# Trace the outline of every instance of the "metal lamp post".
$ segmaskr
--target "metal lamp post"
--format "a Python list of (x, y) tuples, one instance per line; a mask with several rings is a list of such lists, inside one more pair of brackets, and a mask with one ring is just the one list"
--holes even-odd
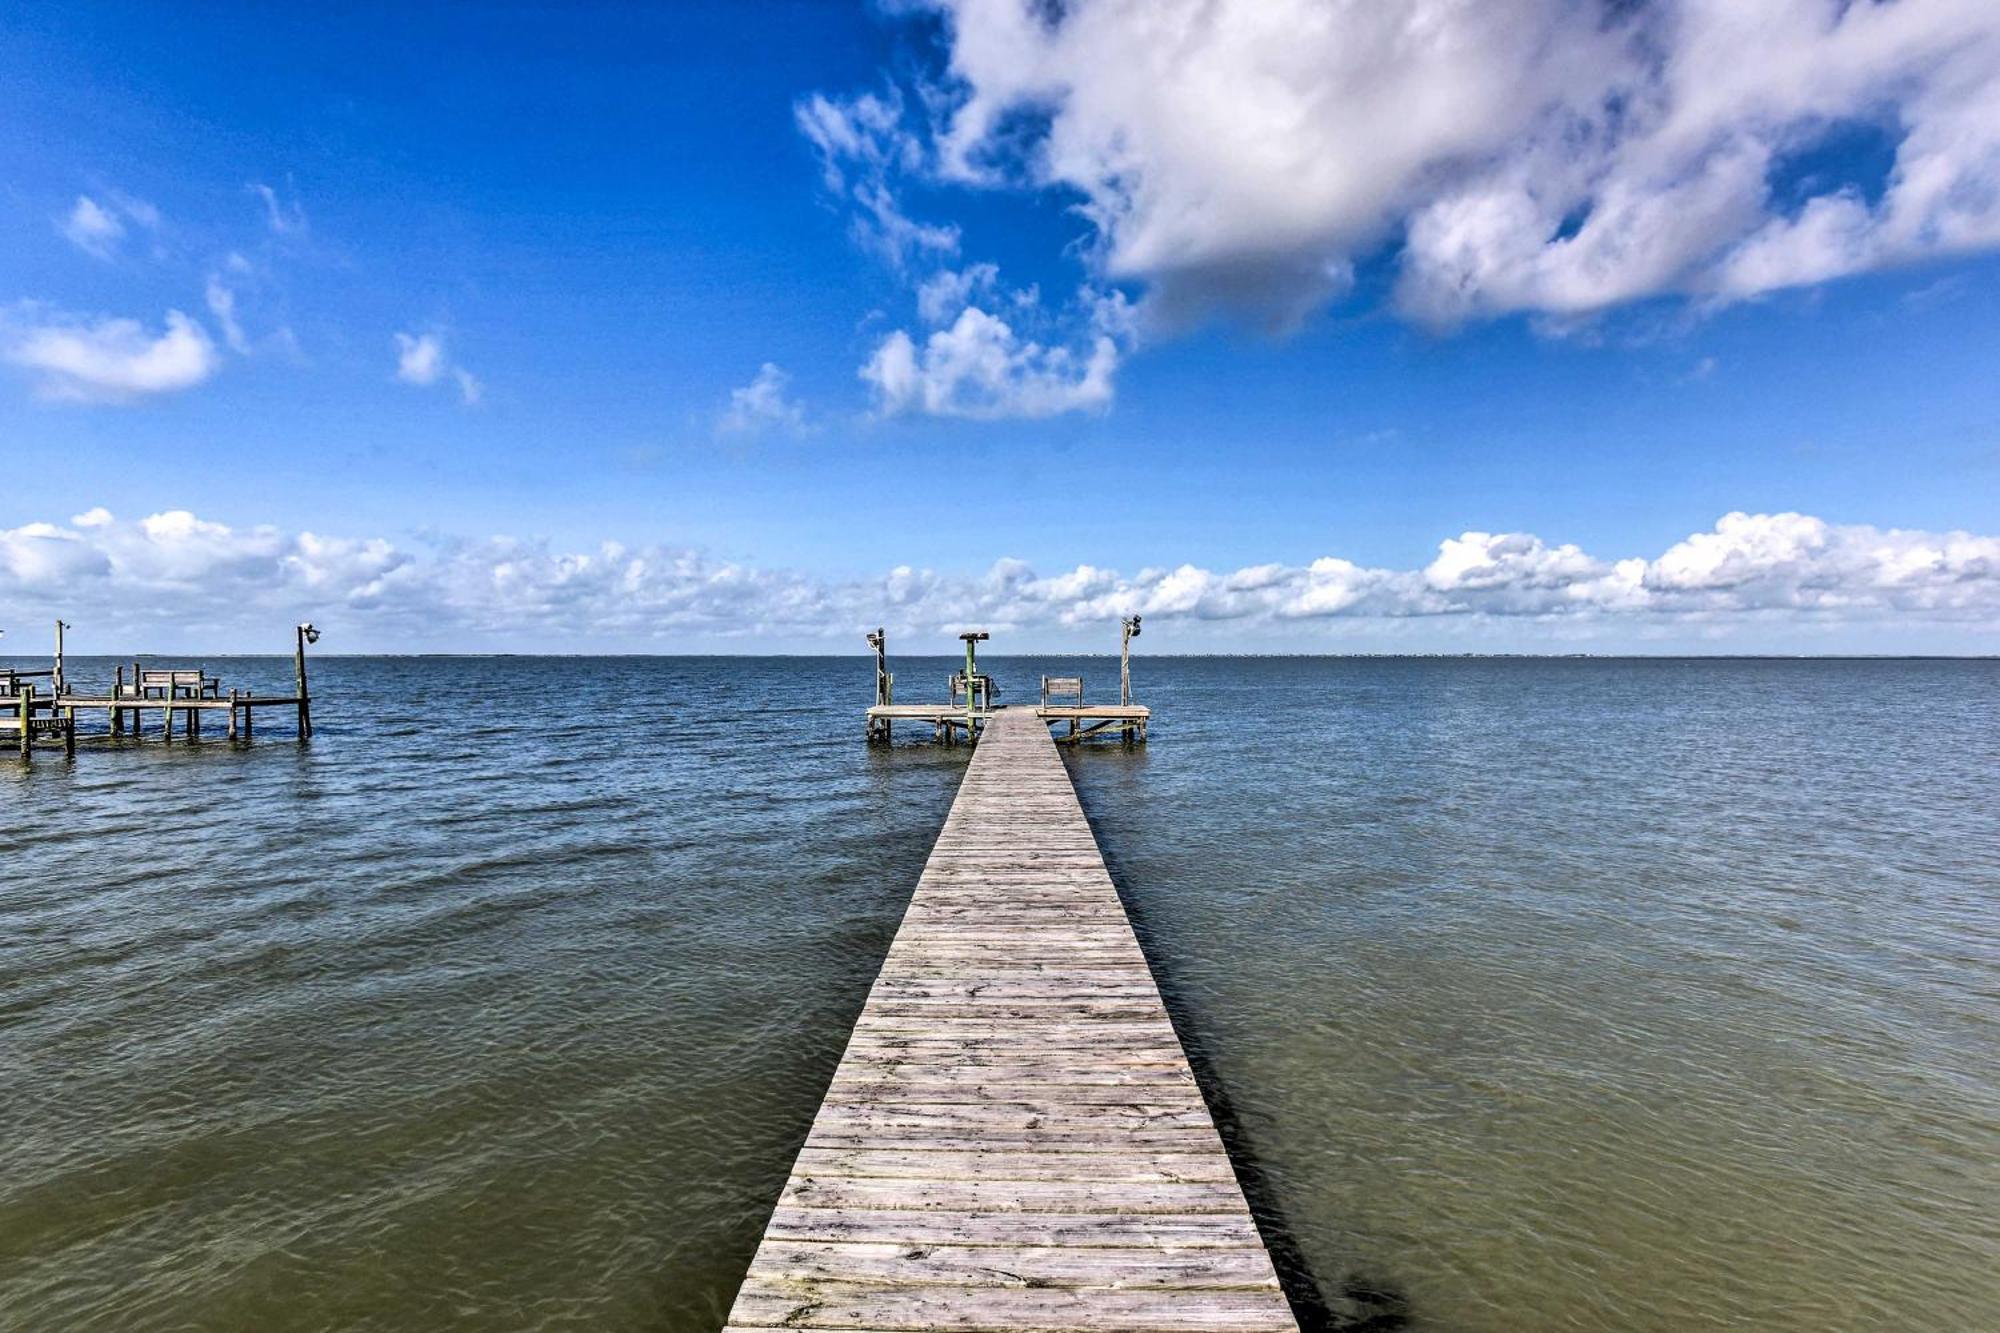
[(1135, 615), (1122, 620), (1121, 657), (1121, 689), (1120, 698), (1121, 706), (1131, 706), (1130, 660), (1130, 640), (1140, 635), (1141, 616)]

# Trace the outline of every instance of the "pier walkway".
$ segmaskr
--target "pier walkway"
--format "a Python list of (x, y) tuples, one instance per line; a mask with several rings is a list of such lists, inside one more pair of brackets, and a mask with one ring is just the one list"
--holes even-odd
[(1044, 720), (1031, 708), (995, 709), (730, 1314), (729, 1329), (1157, 1331), (1260, 1333), (1297, 1327)]

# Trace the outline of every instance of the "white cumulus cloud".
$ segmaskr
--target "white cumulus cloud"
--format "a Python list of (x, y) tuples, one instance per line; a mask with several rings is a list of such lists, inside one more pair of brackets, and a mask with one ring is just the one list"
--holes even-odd
[(220, 367), (221, 357), (203, 326), (180, 311), (170, 309), (158, 334), (131, 318), (85, 318), (30, 304), (18, 307), (0, 330), (5, 339), (4, 355), (9, 362), (32, 373), (41, 396), (56, 400), (115, 403), (188, 389), (208, 379)]
[(901, 637), (946, 642), (967, 623), (1018, 637), (1015, 642), (1086, 642), (1118, 617), (1140, 613), (1174, 642), (1227, 649), (1263, 644), (1334, 647), (1361, 641), (1425, 647), (1628, 645), (1679, 635), (1756, 650), (1806, 635), (1866, 630), (1889, 651), (1947, 632), (1958, 645), (1988, 645), (2000, 634), (2000, 537), (1835, 524), (1808, 515), (1733, 513), (1655, 554), (1605, 558), (1525, 533), (1468, 532), (1442, 540), (1429, 563), (1409, 568), (1371, 566), (1336, 555), (1215, 570), (1190, 562), (1124, 573), (1088, 563), (1044, 576), (1022, 560), (1003, 559), (970, 574), (902, 566), (873, 577), (839, 579), (718, 559), (691, 548), (606, 542), (575, 551), (513, 537), (411, 541), (236, 526), (175, 509), (127, 521), (98, 507), (63, 523), (39, 521), (0, 531), (0, 595), (11, 605), (102, 626), (198, 625), (251, 638), (296, 615), (340, 623), (375, 648), (632, 647), (741, 642), (845, 643), (863, 628), (885, 623)]
[[(890, 192), (905, 175), (982, 189), (1052, 190), (1080, 201), (1097, 279), (1141, 286), (1149, 315), (1166, 328), (1222, 311), (1283, 329), (1347, 290), (1356, 265), (1386, 253), (1399, 270), (1394, 301), (1407, 316), (1436, 326), (1519, 311), (1571, 320), (1659, 294), (1715, 304), (1882, 267), (2000, 247), (2000, 11), (1988, 0), (1653, 0), (1383, 0), (1379, 3), (1282, 0), (914, 0), (944, 20), (942, 63), (917, 79), (926, 115), (910, 118), (897, 98), (813, 99), (800, 117), (828, 163), (859, 163)], [(1885, 178), (1813, 180), (1801, 156), (1856, 135), (1879, 138), (1892, 158)]]
[(1021, 337), (1007, 321), (975, 306), (966, 306), (950, 326), (932, 331), (920, 345), (901, 329), (884, 337), (859, 374), (874, 389), (879, 410), (887, 416), (911, 412), (972, 418), (1041, 417), (1108, 406), (1113, 396), (1113, 376), (1120, 359), (1118, 343), (1102, 330), (1077, 347), (1051, 346)]

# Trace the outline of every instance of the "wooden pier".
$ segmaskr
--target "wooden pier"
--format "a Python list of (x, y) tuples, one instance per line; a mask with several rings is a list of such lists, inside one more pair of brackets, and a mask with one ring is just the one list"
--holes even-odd
[[(975, 741), (993, 715), (997, 683), (977, 668), (976, 646), (990, 637), (985, 631), (970, 631), (959, 636), (965, 643), (965, 667), (948, 678), (946, 702), (918, 704), (894, 703), (894, 677), (887, 665), (886, 630), (879, 628), (865, 636), (875, 655), (875, 703), (866, 710), (867, 738), (872, 742), (891, 742), (897, 721), (930, 726), (935, 740), (945, 744)], [(1086, 704), (1083, 678), (1043, 676), (1037, 714), (1045, 721), (1068, 725), (1056, 734), (1057, 741), (1073, 744), (1097, 736), (1115, 735), (1127, 744), (1145, 743), (1152, 710), (1131, 700), (1130, 640), (1140, 634), (1141, 618), (1135, 615), (1121, 620), (1120, 697), (1118, 704)]]
[[(252, 740), (256, 710), (276, 708), (296, 715), (296, 736), (302, 743), (312, 737), (311, 702), (306, 669), (306, 646), (319, 640), (318, 630), (308, 622), (296, 626), (293, 693), (260, 695), (236, 689), (224, 691), (220, 681), (197, 669), (149, 668), (134, 660), (129, 678), (121, 665), (109, 684), (96, 689), (78, 688), (65, 676), (64, 631), (71, 627), (57, 620), (53, 666), (46, 670), (0, 669), (0, 732), (23, 761), (30, 761), (36, 742), (59, 744), (73, 758), (78, 743), (77, 716), (104, 710), (107, 739), (143, 739), (147, 713), (158, 713), (160, 739), (172, 742), (178, 718), (183, 736), (191, 742), (200, 738), (204, 715), (225, 713), (225, 737), (232, 742)], [(44, 695), (36, 680), (49, 679), (49, 691)]]
[(983, 737), (729, 1316), (728, 1328), (1126, 1333), (1297, 1330), (1295, 1320), (1039, 709), (989, 709)]

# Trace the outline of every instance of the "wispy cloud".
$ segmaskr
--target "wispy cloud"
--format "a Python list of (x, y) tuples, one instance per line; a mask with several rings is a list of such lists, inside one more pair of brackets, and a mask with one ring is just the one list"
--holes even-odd
[(216, 274), (210, 274), (205, 283), (205, 300), (210, 312), (222, 330), (227, 343), (233, 351), (242, 354), (249, 352), (249, 342), (237, 317), (237, 304), (235, 292)]
[(722, 434), (755, 435), (774, 430), (800, 435), (809, 428), (805, 405), (787, 394), (790, 376), (774, 363), (765, 362), (749, 384), (732, 390), (728, 406), (719, 418), (717, 428)]
[(1467, 532), (1441, 542), (1430, 562), (1415, 568), (1370, 567), (1332, 554), (1299, 565), (1277, 562), (1218, 571), (1190, 563), (1123, 573), (1087, 564), (1046, 576), (1019, 560), (1000, 560), (977, 574), (898, 567), (874, 577), (840, 580), (716, 559), (690, 548), (605, 543), (574, 551), (516, 538), (416, 543), (228, 525), (175, 509), (130, 522), (96, 508), (65, 523), (39, 522), (0, 531), (0, 595), (109, 623), (133, 611), (256, 629), (257, 619), (308, 608), (365, 628), (372, 641), (448, 645), (636, 643), (765, 636), (844, 642), (862, 627), (885, 623), (903, 634), (947, 637), (968, 622), (1027, 636), (1063, 636), (1138, 613), (1188, 640), (1214, 633), (1307, 645), (1346, 631), (1430, 623), (1464, 647), (1501, 634), (1566, 645), (1598, 638), (1625, 641), (1677, 628), (1754, 647), (1788, 631), (1871, 625), (1904, 634), (1925, 625), (1976, 635), (2000, 634), (2000, 537), (1839, 525), (1801, 514), (1732, 514), (1654, 555), (1607, 559), (1527, 533)]
[(80, 250), (100, 259), (110, 259), (125, 234), (125, 227), (115, 214), (88, 196), (80, 196), (69, 213), (59, 221), (58, 228), (65, 237)]
[(40, 396), (59, 401), (119, 403), (185, 390), (204, 382), (219, 369), (222, 359), (203, 326), (178, 310), (169, 310), (157, 335), (132, 318), (87, 318), (28, 303), (16, 309), (0, 328), (5, 337), (5, 359), (33, 374)]
[(68, 212), (56, 219), (56, 229), (78, 249), (100, 260), (110, 260), (116, 256), (127, 237), (131, 224), (147, 230), (157, 230), (160, 220), (158, 210), (147, 202), (112, 191), (102, 199), (81, 194)]
[(443, 334), (433, 332), (418, 334), (399, 332), (394, 335), (397, 357), (395, 378), (404, 383), (422, 387), (429, 387), (448, 381), (456, 386), (464, 405), (475, 406), (482, 400), (484, 389), (482, 382), (469, 371), (453, 362), (447, 351)]
[(264, 208), (267, 227), (274, 236), (291, 237), (302, 235), (308, 230), (308, 222), (303, 208), (296, 198), (288, 198), (273, 186), (260, 182), (250, 182), (246, 188), (260, 200)]
[(819, 154), (822, 183), (831, 195), (852, 205), (851, 230), (857, 242), (900, 270), (910, 263), (955, 254), (961, 237), (956, 225), (918, 222), (903, 210), (896, 183), (921, 169), (925, 151), (917, 133), (905, 125), (901, 96), (892, 91), (888, 96), (865, 94), (851, 98), (831, 98), (815, 93), (795, 107), (795, 123)]

